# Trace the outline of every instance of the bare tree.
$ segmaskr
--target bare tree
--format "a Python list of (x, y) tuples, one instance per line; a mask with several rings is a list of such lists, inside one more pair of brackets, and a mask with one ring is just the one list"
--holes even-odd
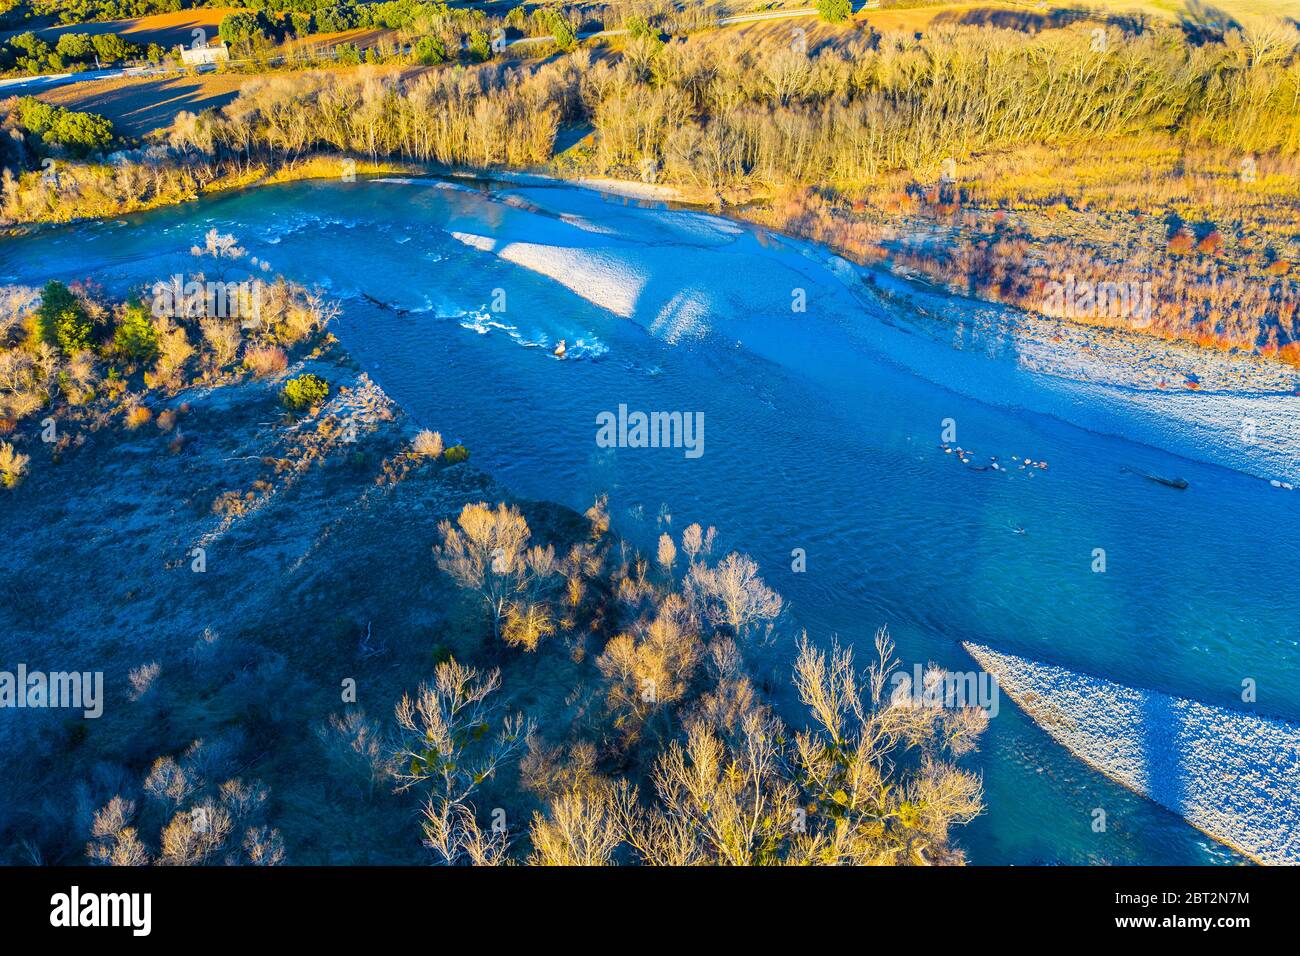
[(535, 814), (530, 830), (530, 840), (534, 849), (528, 862), (534, 865), (561, 866), (604, 866), (614, 862), (614, 854), (625, 838), (626, 822), (635, 814), (636, 790), (623, 781), (616, 785), (602, 781), (599, 785), (565, 791), (552, 799), (545, 814)]
[[(854, 666), (852, 650), (834, 644), (828, 654), (801, 640), (795, 670), (795, 687), (814, 720), (813, 727), (795, 735), (795, 766), (814, 807), (793, 839), (792, 859), (817, 863), (893, 864), (955, 862), (961, 857), (946, 844), (949, 825), (967, 822), (979, 813), (981, 788), (978, 778), (938, 759), (944, 737), (940, 730), (949, 720), (966, 721), (970, 715), (916, 707), (884, 697), (885, 686), (896, 665), (893, 643), (884, 627), (875, 637), (876, 659), (862, 675)], [(919, 769), (905, 770), (891, 756), (901, 743), (922, 745), (924, 755)]]
[[(778, 861), (778, 848), (787, 836), (798, 805), (798, 789), (782, 774), (780, 739), (785, 732), (778, 722), (756, 711), (745, 716), (738, 737), (730, 745), (701, 721), (689, 727), (685, 747), (675, 741), (658, 759), (653, 776), (659, 802), (637, 843), (653, 854), (666, 852), (675, 859), (702, 856), (706, 861), (726, 865), (751, 865)], [(670, 841), (668, 849), (652, 849), (657, 841)]]
[(439, 568), (451, 575), (461, 587), (477, 592), (492, 621), (494, 636), (500, 636), (502, 624), (514, 593), (520, 586), (529, 570), (526, 555), (530, 534), (526, 521), (517, 508), (501, 503), (494, 510), (484, 502), (464, 505), (455, 525), (443, 520), (438, 527), (443, 543), (434, 549)]
[(135, 802), (115, 796), (107, 805), (95, 813), (92, 829), (92, 840), (87, 846), (87, 856), (95, 863), (117, 866), (137, 866), (146, 865), (150, 862), (148, 852), (139, 838), (136, 830), (130, 823), (136, 812)]
[(617, 635), (609, 641), (597, 661), (597, 666), (610, 683), (607, 695), (608, 706), (617, 715), (615, 725), (634, 738), (653, 713), (661, 712), (684, 697), (695, 669), (703, 654), (696, 621), (685, 602), (679, 595), (671, 594), (665, 598), (649, 623), (640, 623), (629, 632)]
[(671, 584), (673, 574), (673, 570), (677, 555), (677, 549), (670, 535), (663, 533), (659, 539), (657, 551), (658, 562), (663, 569), (667, 578)]
[(706, 556), (711, 553), (716, 537), (716, 529), (710, 526), (706, 533), (698, 523), (692, 523), (684, 529), (682, 537), (683, 549), (686, 553), (692, 567), (701, 556)]
[(421, 684), (414, 699), (405, 694), (395, 710), (400, 736), (396, 754), (398, 791), (425, 785), (430, 791), (424, 810), (426, 843), (447, 865), (457, 862), (476, 851), (491, 855), (477, 826), (468, 800), (481, 784), (492, 777), (501, 764), (528, 742), (535, 725), (520, 714), (499, 717), (490, 696), (500, 688), (500, 673), (496, 669), (484, 675), (451, 659), (437, 665), (432, 683)]
[(325, 723), (317, 729), (317, 735), (330, 758), (335, 761), (340, 771), (358, 780), (364, 797), (368, 800), (373, 794), (376, 786), (390, 777), (393, 772), (391, 756), (383, 738), (379, 722), (368, 719), (364, 710), (352, 709), (341, 715), (331, 715)]
[(731, 552), (715, 567), (711, 568), (702, 562), (693, 564), (687, 578), (687, 589), (698, 598), (708, 619), (713, 623), (727, 625), (737, 637), (743, 637), (750, 626), (759, 622), (772, 620), (780, 613), (783, 603), (781, 596), (766, 586), (759, 576), (756, 563), (749, 556)]

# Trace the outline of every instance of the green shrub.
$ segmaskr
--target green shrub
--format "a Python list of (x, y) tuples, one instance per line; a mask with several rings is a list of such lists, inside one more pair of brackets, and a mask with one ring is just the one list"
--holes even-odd
[(414, 47), (414, 56), (417, 63), (424, 65), (435, 65), (446, 61), (448, 57), (446, 47), (441, 38), (434, 36), (424, 36), (417, 41)]
[(567, 18), (560, 12), (556, 10), (550, 10), (546, 24), (554, 40), (554, 45), (558, 51), (571, 51), (577, 44), (577, 34)]
[(32, 97), (23, 97), (18, 100), (17, 109), (18, 125), (25, 131), (40, 138), (46, 144), (66, 147), (76, 155), (83, 156), (90, 152), (104, 150), (113, 143), (114, 133), (111, 121), (95, 113), (74, 111), (40, 101)]
[(652, 27), (645, 16), (637, 14), (628, 17), (624, 22), (624, 27), (628, 32), (631, 39), (651, 38), (657, 40), (661, 37), (658, 30)]
[(472, 57), (479, 62), (484, 62), (492, 58), (492, 49), (488, 35), (482, 31), (474, 31), (470, 36), (468, 42), (468, 49)]
[(306, 373), (287, 382), (282, 391), (281, 397), (284, 405), (292, 411), (301, 411), (320, 404), (329, 395), (329, 384), (313, 373)]
[(45, 342), (68, 355), (90, 348), (93, 325), (82, 303), (64, 283), (51, 281), (42, 289), (42, 302), (36, 313), (40, 335)]
[(357, 27), (360, 21), (360, 13), (358, 8), (354, 3), (346, 2), (323, 3), (316, 5), (314, 10), (317, 30), (324, 33), (342, 32)]
[(114, 348), (124, 358), (135, 363), (146, 364), (153, 361), (158, 356), (158, 333), (152, 322), (149, 311), (137, 297), (133, 296), (123, 308), (120, 320), (114, 335)]
[(252, 39), (261, 33), (260, 25), (257, 14), (245, 11), (240, 11), (226, 16), (220, 21), (218, 32), (221, 39), (231, 47), (242, 48), (251, 43)]
[(88, 61), (93, 57), (95, 49), (89, 34), (68, 33), (59, 37), (56, 44), (57, 53), (68, 61)]
[(841, 23), (848, 19), (851, 13), (851, 0), (817, 0), (816, 7), (822, 20), (833, 23)]
[(90, 41), (101, 63), (115, 63), (137, 58), (143, 53), (142, 48), (119, 35), (111, 33), (90, 35)]
[(457, 444), (447, 448), (443, 454), (444, 461), (450, 464), (454, 464), (464, 462), (468, 460), (470, 455), (469, 450), (461, 444)]

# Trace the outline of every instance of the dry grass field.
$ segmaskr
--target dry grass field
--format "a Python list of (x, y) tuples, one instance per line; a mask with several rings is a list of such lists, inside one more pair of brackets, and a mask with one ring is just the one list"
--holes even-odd
[(232, 8), (197, 8), (122, 20), (48, 27), (35, 32), (52, 42), (65, 33), (105, 34), (116, 33), (133, 42), (143, 45), (156, 43), (169, 48), (181, 43), (188, 45), (194, 40), (193, 31), (199, 29), (205, 30), (210, 40), (215, 40), (220, 22), (226, 15), (236, 11)]
[(73, 109), (98, 113), (112, 120), (119, 133), (130, 136), (140, 136), (154, 129), (167, 126), (181, 110), (197, 112), (207, 108), (221, 106), (233, 100), (249, 76), (229, 73), (211, 73), (195, 76), (143, 77), (118, 78), (74, 84), (43, 92), (38, 96), (41, 100)]
[(1210, 0), (1203, 2), (1196, 0), (1084, 0), (1085, 4), (1120, 12), (1140, 12), (1174, 18), (1185, 16), (1213, 16), (1216, 11), (1226, 14), (1230, 17), (1268, 15), (1277, 16), (1300, 16), (1300, 0)]

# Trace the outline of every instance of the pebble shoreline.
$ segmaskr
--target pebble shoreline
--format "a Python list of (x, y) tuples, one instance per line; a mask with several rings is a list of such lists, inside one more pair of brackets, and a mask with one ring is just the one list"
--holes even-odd
[(1262, 864), (1293, 865), (1300, 863), (1300, 727), (1281, 721), (1123, 685), (995, 651), (986, 646), (966, 642), (962, 645), (1023, 711), (1072, 754), (1119, 783), (1177, 813), (1197, 828)]

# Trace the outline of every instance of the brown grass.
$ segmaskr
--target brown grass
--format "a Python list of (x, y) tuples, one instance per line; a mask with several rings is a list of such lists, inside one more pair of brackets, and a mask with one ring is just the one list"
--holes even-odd
[(197, 8), (122, 20), (54, 26), (34, 31), (51, 42), (66, 33), (78, 33), (93, 34), (116, 33), (133, 42), (143, 45), (158, 43), (168, 48), (178, 44), (188, 45), (193, 41), (193, 29), (207, 30), (209, 42), (215, 42), (220, 21), (228, 14), (238, 12), (233, 8)]
[(155, 129), (169, 126), (180, 111), (196, 113), (210, 107), (220, 107), (233, 100), (241, 88), (253, 76), (227, 73), (209, 73), (197, 76), (119, 78), (77, 83), (38, 93), (38, 99), (72, 109), (98, 113), (112, 120), (121, 135), (140, 136)]
[(266, 377), (282, 373), (287, 368), (287, 356), (283, 350), (274, 346), (250, 348), (245, 354), (243, 364), (255, 377)]

